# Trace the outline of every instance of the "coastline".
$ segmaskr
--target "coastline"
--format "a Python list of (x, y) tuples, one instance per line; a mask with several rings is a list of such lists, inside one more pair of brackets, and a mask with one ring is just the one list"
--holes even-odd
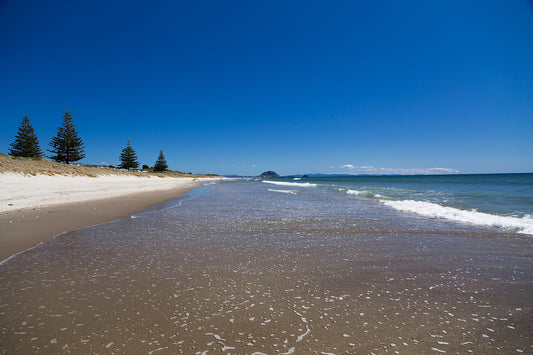
[(237, 181), (230, 184), (216, 184), (209, 192), (183, 202), (182, 207), (164, 209), (149, 218), (130, 218), (63, 234), (0, 265), (0, 303), (4, 329), (0, 337), (1, 349), (10, 353), (106, 353), (204, 353), (355, 353), (388, 352), (412, 353), (527, 352), (531, 350), (533, 287), (531, 277), (533, 248), (530, 238), (516, 237), (516, 233), (439, 219), (419, 218), (370, 201), (356, 200), (330, 189), (329, 199), (314, 189), (299, 189), (299, 195), (272, 192), (260, 181)]
[[(200, 186), (200, 182), (192, 179), (166, 178), (173, 181), (175, 186), (171, 188), (154, 185), (152, 190), (135, 192), (135, 186), (131, 187), (130, 191), (117, 195), (101, 193), (91, 193), (91, 191), (84, 191), (84, 197), (78, 196), (68, 189), (73, 190), (72, 186), (65, 186), (60, 199), (54, 199), (50, 196), (41, 196), (41, 199), (48, 198), (48, 204), (37, 204), (23, 208), (8, 210), (4, 208), (0, 215), (0, 263), (16, 254), (31, 248), (61, 233), (128, 217), (132, 215), (146, 210), (153, 206), (179, 197), (192, 188)], [(22, 204), (26, 204), (23, 196), (16, 199)], [(75, 202), (64, 202), (70, 195)], [(22, 184), (19, 189), (27, 188)], [(26, 194), (32, 195), (31, 189)], [(210, 179), (199, 179), (205, 181)]]

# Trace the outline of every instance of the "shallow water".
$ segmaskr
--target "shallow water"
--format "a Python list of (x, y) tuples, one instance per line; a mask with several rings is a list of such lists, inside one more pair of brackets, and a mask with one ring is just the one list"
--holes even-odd
[(323, 353), (452, 353), (533, 352), (533, 245), (532, 238), (510, 232), (403, 213), (376, 202), (347, 198), (345, 194), (332, 194), (320, 189), (308, 189), (292, 194), (268, 191), (274, 187), (254, 180), (218, 184), (194, 190), (192, 197), (131, 218), (63, 234), (0, 265), (0, 348), (2, 353), (157, 353)]
[(263, 180), (263, 182), (278, 186), (289, 187), (294, 190), (275, 190), (279, 192), (288, 192), (296, 194), (306, 188), (312, 187), (332, 195), (342, 193), (349, 195), (353, 198), (379, 202), (396, 209), (430, 217), (436, 217), (474, 224), (504, 228), (533, 236), (533, 174), (474, 174), (472, 175), (430, 175), (408, 176), (352, 176), (308, 178), (284, 178)]

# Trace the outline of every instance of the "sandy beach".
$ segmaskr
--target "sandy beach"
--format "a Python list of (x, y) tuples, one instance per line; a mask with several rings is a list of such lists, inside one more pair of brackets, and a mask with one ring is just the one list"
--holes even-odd
[(533, 249), (529, 237), (499, 229), (417, 217), (369, 201), (355, 200), (337, 191), (308, 187), (300, 187), (297, 194), (278, 193), (262, 182), (243, 180), (203, 187), (176, 206), (66, 233), (0, 264), (0, 353), (45, 353), (198, 354), (207, 353), (244, 354), (367, 354), (400, 353), (404, 354), (473, 353), (531, 353), (533, 283), (530, 276), (533, 268)]
[(201, 180), (210, 180), (206, 178), (177, 178), (171, 177), (119, 175), (86, 176), (29, 174), (8, 172), (0, 174), (0, 185), (1, 189), (0, 200), (0, 260), (4, 260), (17, 253), (32, 247), (60, 233), (123, 218), (142, 211), (154, 205), (179, 197), (187, 190), (200, 185)]

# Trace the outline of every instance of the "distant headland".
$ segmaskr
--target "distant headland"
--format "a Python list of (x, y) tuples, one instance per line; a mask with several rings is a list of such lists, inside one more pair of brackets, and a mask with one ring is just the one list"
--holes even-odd
[(256, 177), (259, 178), (278, 178), (282, 177), (275, 172), (273, 171), (268, 171), (264, 172)]

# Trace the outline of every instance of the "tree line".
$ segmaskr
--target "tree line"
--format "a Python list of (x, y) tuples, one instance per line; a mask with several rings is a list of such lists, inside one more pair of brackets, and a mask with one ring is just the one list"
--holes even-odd
[[(46, 150), (52, 154), (48, 157), (57, 162), (69, 164), (85, 158), (84, 148), (84, 144), (77, 131), (74, 126), (70, 112), (67, 110), (63, 118), (63, 123), (57, 130), (57, 134), (51, 138), (49, 145), (50, 149)], [(38, 158), (45, 157), (40, 147), (38, 138), (30, 122), (28, 116), (24, 116), (23, 120), (14, 141), (10, 146), (9, 155), (17, 157), (34, 157)], [(128, 140), (127, 146), (122, 151), (120, 155), (120, 163), (119, 167), (127, 170), (138, 168), (139, 164), (136, 153)], [(161, 150), (153, 169), (160, 172), (169, 169), (162, 150)], [(148, 167), (143, 164), (143, 169)]]

